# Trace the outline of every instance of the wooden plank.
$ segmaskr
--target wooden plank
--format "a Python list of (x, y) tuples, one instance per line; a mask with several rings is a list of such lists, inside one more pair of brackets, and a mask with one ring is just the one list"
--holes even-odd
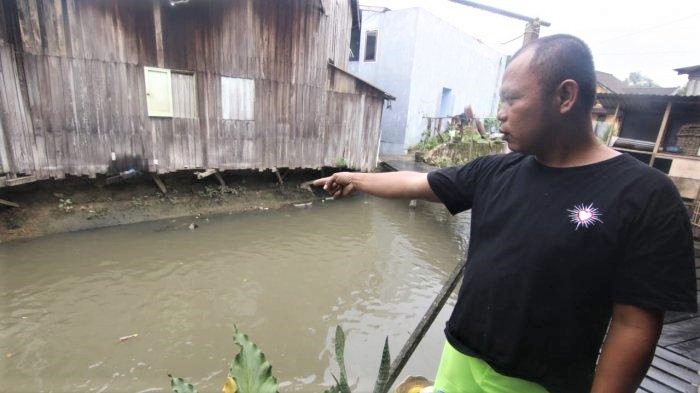
[(680, 366), (676, 365), (657, 356), (652, 360), (652, 365), (668, 373), (686, 381), (696, 386), (700, 383), (700, 376), (696, 370), (692, 370), (685, 367)]
[(640, 387), (644, 389), (643, 392), (662, 393), (677, 393), (677, 391), (654, 380), (650, 378), (646, 377), (641, 383)]
[(8, 186), (16, 186), (36, 181), (37, 180), (36, 176), (31, 175), (33, 176), (26, 176), (8, 179), (5, 180), (5, 185)]
[(167, 193), (167, 189), (165, 185), (162, 181), (158, 176), (157, 174), (151, 173), (151, 176), (157, 186), (163, 194), (166, 194)]
[(696, 338), (694, 339), (682, 342), (672, 345), (668, 346), (667, 349), (680, 354), (696, 361), (700, 360), (700, 338)]
[(159, 0), (155, 0), (152, 2), (153, 6), (153, 20), (154, 26), (155, 44), (157, 66), (161, 68), (165, 66), (164, 59), (163, 31), (162, 26), (161, 3)]
[(668, 121), (670, 114), (672, 106), (672, 102), (668, 102), (667, 104), (657, 136), (652, 154), (650, 161), (649, 166), (653, 166), (655, 160), (658, 152), (663, 141), (665, 137), (668, 127)]
[(694, 387), (689, 383), (682, 380), (655, 367), (651, 366), (647, 372), (647, 376), (655, 380), (664, 385), (672, 388), (678, 391), (683, 392), (687, 392)]
[(659, 340), (658, 345), (665, 347), (685, 341), (686, 341), (700, 337), (700, 317), (693, 318), (673, 323), (664, 325), (661, 336)]
[(12, 207), (19, 208), (20, 206), (20, 205), (14, 202), (8, 201), (9, 200), (0, 199), (0, 204)]

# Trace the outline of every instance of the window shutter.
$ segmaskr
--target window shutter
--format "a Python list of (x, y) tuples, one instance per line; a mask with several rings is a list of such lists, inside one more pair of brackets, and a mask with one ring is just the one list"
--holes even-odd
[(145, 76), (146, 98), (148, 115), (154, 117), (173, 117), (171, 70), (149, 67), (144, 67)]

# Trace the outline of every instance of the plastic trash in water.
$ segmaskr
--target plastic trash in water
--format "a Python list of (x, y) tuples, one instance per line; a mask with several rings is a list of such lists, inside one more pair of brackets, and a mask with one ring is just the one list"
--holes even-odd
[(138, 332), (133, 334), (125, 336), (119, 338), (119, 342), (125, 342), (133, 338), (135, 338), (139, 336)]

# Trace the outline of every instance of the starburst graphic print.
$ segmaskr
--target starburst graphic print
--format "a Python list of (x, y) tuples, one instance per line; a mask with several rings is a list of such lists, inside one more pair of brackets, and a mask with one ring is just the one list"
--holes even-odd
[(587, 205), (581, 204), (576, 206), (572, 209), (568, 209), (569, 217), (571, 222), (576, 224), (576, 231), (580, 227), (587, 228), (593, 225), (597, 222), (603, 223), (600, 219), (601, 215), (598, 209), (591, 204)]

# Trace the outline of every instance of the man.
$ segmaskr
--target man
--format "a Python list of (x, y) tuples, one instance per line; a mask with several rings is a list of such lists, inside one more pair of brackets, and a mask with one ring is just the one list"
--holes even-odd
[(447, 340), (435, 382), (435, 392), (635, 392), (649, 365), (661, 330), (664, 310), (695, 311), (697, 306), (691, 230), (688, 217), (676, 188), (664, 174), (597, 142), (589, 118), (595, 97), (595, 75), (591, 51), (580, 39), (563, 34), (538, 39), (515, 54), (505, 73), (501, 91), (502, 105), (498, 114), (505, 140), (513, 153), (478, 158), (464, 166), (441, 169), (427, 174), (404, 172), (368, 174), (343, 172), (315, 181), (335, 197), (344, 197), (357, 190), (385, 198), (423, 199), (443, 203), (453, 215), (471, 209), (472, 218), (468, 262), (456, 304), (445, 330)]

